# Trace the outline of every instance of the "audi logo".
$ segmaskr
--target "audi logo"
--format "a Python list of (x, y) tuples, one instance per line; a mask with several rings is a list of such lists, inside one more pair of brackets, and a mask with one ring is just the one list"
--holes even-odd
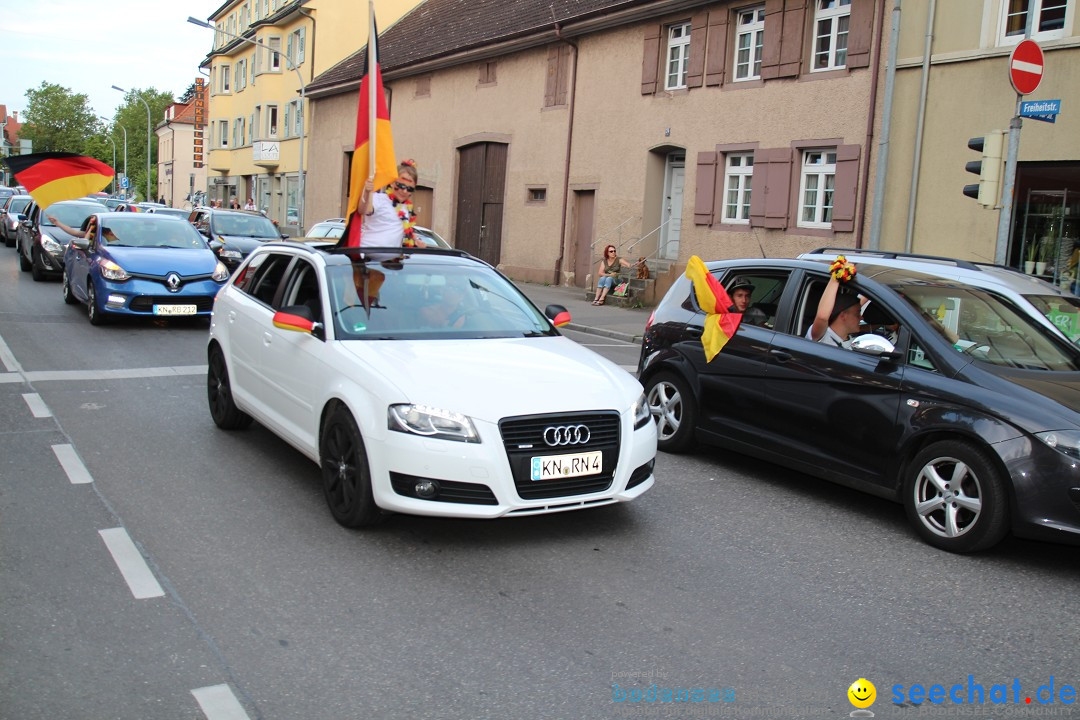
[(589, 428), (584, 425), (572, 425), (570, 426), (550, 426), (545, 429), (543, 433), (544, 442), (551, 447), (584, 444), (589, 442), (591, 435)]

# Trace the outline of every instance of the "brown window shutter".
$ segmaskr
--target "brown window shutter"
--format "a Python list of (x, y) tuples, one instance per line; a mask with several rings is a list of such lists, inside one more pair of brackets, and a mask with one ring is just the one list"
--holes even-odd
[(716, 183), (717, 163), (718, 153), (714, 151), (698, 152), (697, 159), (697, 166), (694, 217), (694, 225), (711, 225), (713, 220), (714, 192)]
[(692, 17), (691, 24), (691, 37), (687, 70), (687, 88), (703, 86), (706, 55), (706, 42), (708, 23), (706, 13), (701, 13)]
[(559, 50), (558, 63), (557, 79), (555, 101), (555, 105), (566, 105), (567, 101), (572, 49), (567, 44), (560, 44)]
[(545, 86), (544, 107), (550, 107), (556, 104), (556, 98), (558, 82), (559, 58), (559, 47), (557, 44), (549, 45), (547, 59), (547, 73)]
[(806, 36), (806, 18), (807, 4), (806, 0), (785, 0), (778, 77), (797, 77), (800, 73), (802, 65), (804, 40)]
[(709, 12), (705, 75), (705, 84), (709, 86), (722, 85), (724, 80), (724, 72), (727, 62), (729, 22), (730, 11), (724, 9), (715, 11)]
[(839, 232), (850, 232), (854, 230), (860, 150), (860, 145), (842, 145), (837, 148), (836, 170), (834, 188), (832, 222), (832, 230)]
[(753, 192), (751, 194), (750, 223), (752, 227), (761, 227), (783, 229), (787, 228), (788, 218), (791, 180), (792, 150), (788, 148), (757, 149), (754, 155), (754, 171), (752, 179)]
[(663, 33), (663, 27), (658, 24), (647, 28), (645, 32), (642, 68), (642, 75), (641, 94), (654, 94), (657, 89), (658, 74), (659, 70), (661, 37)]
[(763, 80), (778, 78), (780, 59), (780, 55), (783, 21), (783, 0), (766, 0), (765, 11), (761, 74)]
[(846, 65), (849, 69), (867, 67), (870, 63), (874, 9), (872, 0), (852, 0), (849, 24), (848, 49)]

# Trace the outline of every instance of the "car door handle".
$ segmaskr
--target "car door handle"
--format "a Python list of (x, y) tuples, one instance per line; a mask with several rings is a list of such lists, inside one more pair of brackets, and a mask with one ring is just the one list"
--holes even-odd
[(272, 335), (268, 332), (263, 332), (263, 340), (264, 346), (269, 346), (272, 341)]
[(232, 310), (230, 310), (228, 314), (228, 322), (231, 324), (235, 322), (236, 318), (236, 312)]
[(788, 352), (784, 350), (776, 349), (771, 349), (770, 354), (774, 357), (780, 362), (784, 362), (788, 361), (792, 359), (792, 355)]

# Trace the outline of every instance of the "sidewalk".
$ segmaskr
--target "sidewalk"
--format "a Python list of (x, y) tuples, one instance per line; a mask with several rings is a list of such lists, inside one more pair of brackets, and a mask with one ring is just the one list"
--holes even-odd
[(585, 299), (585, 292), (583, 288), (542, 285), (520, 282), (514, 283), (542, 312), (548, 304), (562, 305), (570, 312), (571, 321), (565, 328), (640, 344), (646, 323), (651, 313), (652, 308), (621, 308), (609, 303), (602, 306), (593, 306), (590, 300)]

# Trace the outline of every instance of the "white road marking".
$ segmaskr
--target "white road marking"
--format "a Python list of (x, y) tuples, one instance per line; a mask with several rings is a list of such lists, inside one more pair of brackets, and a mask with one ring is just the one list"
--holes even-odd
[(195, 689), (191, 691), (208, 720), (250, 720), (248, 716), (228, 685), (224, 684)]
[(52, 417), (52, 413), (38, 393), (24, 393), (22, 396), (35, 418), (43, 418)]
[(1013, 60), (1012, 65), (1013, 69), (1038, 75), (1043, 75), (1044, 69), (1042, 65), (1031, 63), (1019, 60)]
[(26, 371), (21, 374), (28, 382), (51, 381), (81, 381), (129, 379), (194, 375), (205, 375), (207, 371), (207, 365), (188, 366), (103, 370), (43, 371)]
[(132, 540), (126, 529), (122, 528), (101, 529), (99, 532), (136, 600), (164, 596), (164, 592)]
[(92, 483), (93, 479), (89, 472), (76, 453), (72, 445), (68, 444), (51, 445), (53, 451), (72, 484), (79, 484)]
[(0, 373), (0, 384), (23, 383), (25, 381), (21, 373), (17, 372)]
[(8, 372), (21, 372), (21, 367), (8, 346), (1, 336), (0, 338), (0, 361)]

